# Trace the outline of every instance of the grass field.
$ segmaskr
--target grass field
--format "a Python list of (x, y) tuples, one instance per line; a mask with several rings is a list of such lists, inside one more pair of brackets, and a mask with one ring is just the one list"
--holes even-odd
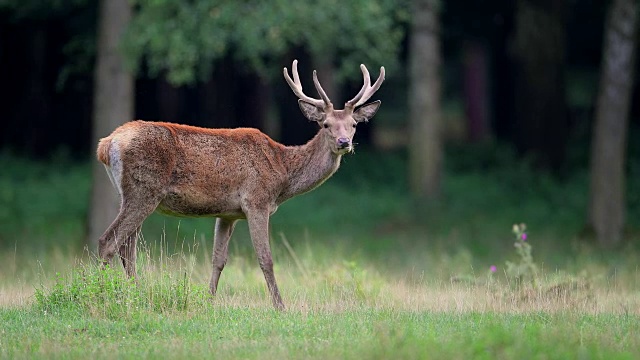
[[(145, 257), (141, 258), (142, 278), (137, 286), (127, 281), (119, 269), (104, 272), (97, 269), (94, 262), (59, 265), (70, 269), (57, 276), (43, 270), (41, 284), (12, 284), (5, 280), (2, 290), (0, 357), (7, 358), (140, 358), (406, 358), (535, 358), (556, 359), (579, 358), (636, 358), (640, 353), (640, 299), (636, 274), (620, 274), (618, 278), (600, 279), (559, 277), (555, 274), (541, 275), (543, 287), (517, 286), (485, 274), (461, 280), (441, 280), (414, 269), (404, 269), (389, 273), (377, 269), (374, 264), (347, 262), (326, 252), (319, 258), (312, 251), (295, 255), (302, 267), (290, 256), (279, 255), (276, 268), (287, 311), (281, 314), (272, 309), (260, 271), (251, 259), (235, 253), (223, 274), (219, 296), (212, 301), (207, 294), (208, 266), (190, 255), (182, 253), (164, 257)], [(69, 260), (61, 255), (58, 261)]]
[[(88, 166), (61, 159), (53, 166), (0, 155), (0, 201), (0, 358), (401, 358), (466, 359), (470, 358), (629, 359), (640, 358), (640, 278), (637, 224), (630, 220), (629, 243), (621, 250), (604, 252), (586, 242), (581, 233), (586, 205), (584, 173), (562, 182), (535, 174), (524, 165), (490, 164), (491, 172), (467, 166), (463, 156), (450, 163), (442, 202), (416, 209), (405, 190), (403, 154), (380, 155), (363, 152), (347, 158), (338, 174), (320, 189), (282, 205), (272, 221), (272, 242), (276, 275), (288, 311), (274, 312), (244, 224), (240, 224), (232, 240), (229, 261), (222, 275), (217, 298), (208, 297), (212, 220), (180, 220), (154, 215), (145, 224), (139, 252), (140, 282), (136, 285), (124, 278), (118, 260), (107, 272), (98, 269), (92, 250), (82, 250), (82, 233), (89, 187)], [(526, 242), (511, 232), (513, 224), (523, 222), (528, 225)], [(530, 244), (533, 257), (526, 259), (513, 245)], [(629, 198), (638, 196), (637, 184), (630, 182)], [(640, 210), (630, 204), (630, 219)]]

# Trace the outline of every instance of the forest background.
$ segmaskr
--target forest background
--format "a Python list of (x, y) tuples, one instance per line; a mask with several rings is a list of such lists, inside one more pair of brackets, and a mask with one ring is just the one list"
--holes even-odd
[[(280, 72), (299, 57), (302, 75), (318, 68), (322, 83), (337, 103), (360, 87), (359, 63), (387, 67), (387, 80), (378, 97), (385, 103), (375, 121), (358, 129), (358, 148), (385, 157), (394, 156), (395, 169), (374, 168), (399, 180), (399, 190), (409, 198), (406, 211), (396, 215), (414, 223), (423, 223), (465, 196), (449, 189), (446, 177), (469, 172), (490, 178), (500, 171), (530, 172), (519, 193), (526, 194), (536, 181), (570, 188), (580, 206), (567, 199), (556, 199), (556, 210), (572, 208), (571, 237), (594, 238), (601, 247), (610, 248), (633, 242), (638, 216), (638, 160), (639, 92), (635, 91), (636, 68), (637, 4), (632, 1), (413, 1), (295, 2), (140, 0), (129, 2), (3, 0), (0, 4), (0, 68), (3, 129), (0, 140), (4, 160), (13, 165), (64, 161), (93, 164), (91, 200), (80, 212), (86, 214), (87, 232), (73, 234), (73, 242), (93, 244), (114, 216), (118, 204), (100, 165), (92, 159), (96, 141), (129, 119), (161, 120), (210, 127), (257, 127), (285, 145), (302, 144), (312, 137), (316, 127), (302, 119)], [(28, 231), (29, 215), (12, 210), (25, 202), (6, 186), (1, 195), (3, 229), (16, 229), (0, 237), (0, 242), (12, 248), (20, 231)], [(383, 179), (377, 179), (364, 168), (359, 171), (363, 179), (382, 185)], [(512, 175), (500, 175), (495, 182), (515, 181)], [(5, 166), (7, 178), (20, 176)], [(506, 198), (525, 196), (514, 192), (501, 194)], [(359, 166), (357, 157), (346, 166)], [(489, 198), (480, 207), (494, 205)], [(57, 200), (42, 206), (55, 206)]]
[[(637, 358), (640, 353), (640, 275), (640, 93), (637, 88), (638, 1), (630, 0), (355, 0), (351, 1), (101, 0), (0, 0), (0, 323), (0, 357), (133, 357), (310, 358), (515, 358), (524, 355), (546, 358)], [(297, 58), (304, 89), (311, 89), (311, 71), (316, 68), (323, 86), (335, 104), (352, 97), (362, 85), (361, 62), (377, 77), (380, 65), (386, 68), (386, 80), (375, 96), (383, 105), (371, 122), (357, 126), (356, 152), (345, 157), (339, 171), (320, 188), (284, 203), (271, 219), (271, 241), (278, 280), (288, 310), (284, 315), (272, 311), (245, 224), (240, 224), (231, 241), (230, 257), (214, 302), (207, 295), (213, 227), (212, 219), (178, 219), (154, 214), (143, 224), (139, 252), (141, 280), (137, 286), (124, 278), (118, 261), (106, 272), (98, 267), (96, 241), (118, 212), (118, 198), (94, 152), (98, 140), (131, 119), (158, 120), (208, 127), (256, 127), (285, 145), (305, 144), (317, 130), (317, 125), (305, 120), (281, 74)]]

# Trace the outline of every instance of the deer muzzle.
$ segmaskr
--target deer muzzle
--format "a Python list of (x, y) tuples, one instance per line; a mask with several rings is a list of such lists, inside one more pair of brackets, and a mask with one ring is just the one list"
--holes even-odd
[(337, 144), (339, 149), (346, 149), (350, 147), (351, 143), (350, 139), (345, 137), (341, 137), (337, 139)]

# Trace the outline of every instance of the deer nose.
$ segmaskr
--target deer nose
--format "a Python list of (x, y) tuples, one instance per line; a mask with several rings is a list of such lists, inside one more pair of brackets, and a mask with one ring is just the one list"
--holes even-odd
[(350, 139), (345, 137), (341, 137), (337, 139), (337, 144), (340, 149), (348, 148), (350, 145)]

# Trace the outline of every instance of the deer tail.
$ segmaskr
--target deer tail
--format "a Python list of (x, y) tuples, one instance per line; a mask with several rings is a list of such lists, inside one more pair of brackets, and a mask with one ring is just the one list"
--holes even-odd
[(110, 165), (109, 152), (111, 145), (111, 138), (110, 136), (108, 137), (102, 138), (99, 142), (97, 149), (97, 159), (104, 164), (108, 166)]

